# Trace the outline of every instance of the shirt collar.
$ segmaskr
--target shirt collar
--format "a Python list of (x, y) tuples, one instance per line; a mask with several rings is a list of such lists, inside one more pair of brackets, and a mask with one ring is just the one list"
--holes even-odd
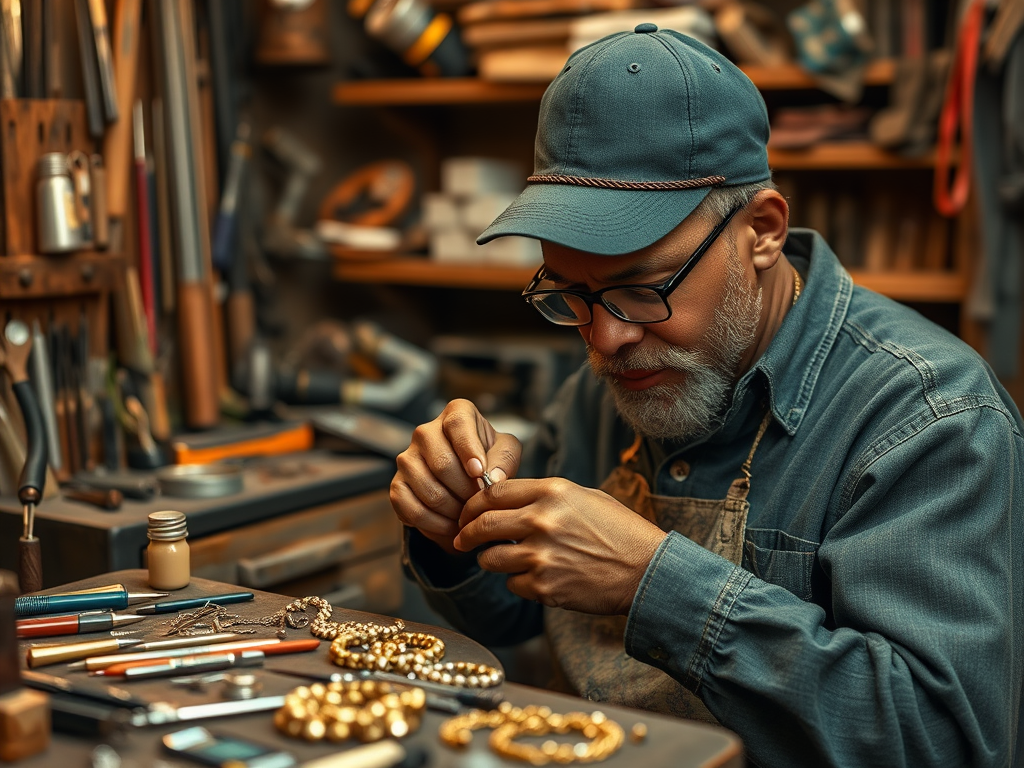
[(774, 417), (790, 435), (794, 435), (799, 427), (815, 388), (821, 370), (845, 319), (852, 295), (853, 281), (819, 233), (812, 230), (795, 228), (790, 230), (783, 251), (799, 268), (806, 264), (806, 272), (802, 269), (805, 285), (799, 298), (787, 314), (765, 353), (738, 382), (735, 401), (741, 400), (749, 388), (757, 372), (762, 373), (767, 382), (770, 407)]

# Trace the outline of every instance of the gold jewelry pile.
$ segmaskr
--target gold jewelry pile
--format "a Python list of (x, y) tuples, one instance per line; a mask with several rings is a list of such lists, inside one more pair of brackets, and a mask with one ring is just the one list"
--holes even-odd
[[(439, 737), (449, 746), (458, 748), (468, 745), (472, 739), (472, 731), (484, 728), (494, 728), (489, 740), (490, 747), (499, 756), (540, 766), (552, 762), (561, 764), (598, 762), (614, 754), (623, 745), (624, 733), (620, 726), (600, 712), (591, 713), (571, 712), (564, 715), (555, 713), (545, 706), (514, 707), (508, 702), (504, 702), (494, 711), (474, 710), (448, 720), (440, 726)], [(514, 741), (517, 736), (544, 736), (550, 734), (565, 734), (575, 730), (591, 741), (573, 744), (559, 743), (552, 739), (542, 743), (539, 747)]]
[(274, 715), (274, 723), (278, 730), (289, 736), (314, 741), (326, 739), (336, 743), (353, 737), (363, 742), (376, 741), (385, 737), (401, 738), (415, 731), (419, 726), (426, 700), (424, 691), (418, 688), (398, 689), (387, 683), (372, 681), (348, 682), (336, 682), (325, 685), (318, 683), (297, 688), (286, 696), (284, 704)]
[[(287, 613), (304, 611), (310, 604), (319, 610), (310, 624), (310, 631), (314, 636), (331, 641), (330, 658), (336, 665), (351, 669), (414, 675), (420, 679), (459, 687), (484, 688), (501, 684), (504, 672), (490, 665), (467, 662), (441, 662), (446, 649), (442, 640), (430, 634), (405, 631), (405, 624), (400, 619), (392, 626), (360, 622), (330, 622), (333, 609), (326, 600), (313, 596), (294, 601), (285, 607)], [(363, 646), (368, 650), (355, 650)]]

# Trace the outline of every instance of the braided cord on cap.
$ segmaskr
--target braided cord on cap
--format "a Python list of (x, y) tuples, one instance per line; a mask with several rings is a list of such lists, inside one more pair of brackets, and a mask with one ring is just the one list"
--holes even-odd
[(527, 178), (528, 183), (560, 184), (622, 190), (656, 191), (690, 189), (718, 185), (725, 182), (725, 176), (712, 176), (696, 179), (669, 181), (627, 181), (590, 177), (585, 177), (551, 174), (532, 175)]

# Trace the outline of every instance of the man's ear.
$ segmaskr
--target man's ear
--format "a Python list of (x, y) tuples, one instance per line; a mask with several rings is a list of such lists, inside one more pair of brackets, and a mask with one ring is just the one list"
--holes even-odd
[(759, 272), (771, 269), (777, 262), (782, 253), (782, 249), (788, 234), (788, 205), (784, 197), (776, 190), (766, 190), (757, 194), (748, 206), (746, 211), (749, 217), (753, 240), (751, 244), (751, 257), (754, 268)]

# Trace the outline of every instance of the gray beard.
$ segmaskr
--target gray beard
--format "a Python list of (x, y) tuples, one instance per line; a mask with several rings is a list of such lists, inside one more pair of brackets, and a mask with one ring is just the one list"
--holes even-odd
[[(713, 323), (703, 337), (704, 350), (692, 351), (673, 346), (654, 336), (648, 336), (643, 347), (634, 347), (612, 357), (603, 356), (588, 346), (588, 359), (595, 374), (608, 380), (619, 414), (639, 434), (652, 439), (688, 441), (709, 434), (719, 426), (730, 399), (740, 359), (744, 353), (754, 342), (762, 305), (762, 289), (752, 290), (747, 283), (738, 259), (733, 255), (729, 261), (725, 300), (715, 311)], [(670, 369), (685, 374), (682, 382), (657, 385), (638, 391), (625, 388), (610, 375), (631, 369)]]

